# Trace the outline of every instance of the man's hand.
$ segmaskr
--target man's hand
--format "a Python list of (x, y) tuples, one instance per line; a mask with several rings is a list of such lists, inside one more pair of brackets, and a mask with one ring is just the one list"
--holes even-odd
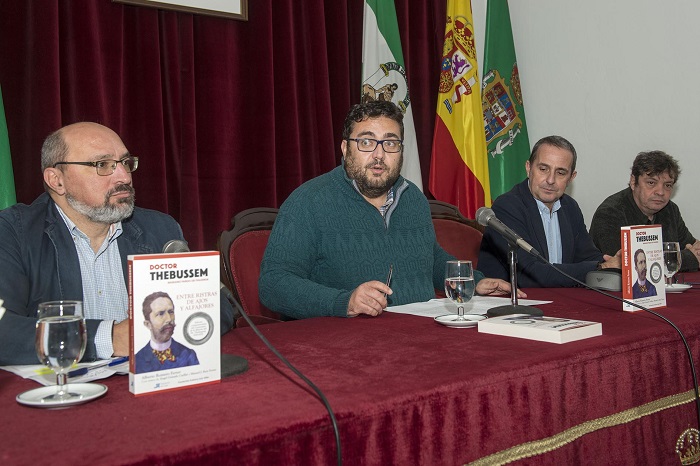
[[(501, 279), (485, 278), (478, 282), (476, 289), (476, 293), (480, 295), (496, 295), (511, 294), (511, 288), (510, 283)], [(521, 290), (517, 290), (517, 294), (518, 298), (525, 298), (528, 296)]]
[(118, 323), (115, 323), (112, 328), (112, 343), (114, 352), (112, 356), (118, 357), (119, 356), (129, 356), (129, 320), (126, 319)]
[(353, 292), (349, 301), (347, 314), (349, 317), (356, 316), (360, 314), (366, 314), (372, 316), (376, 316), (380, 315), (387, 305), (386, 294), (392, 294), (392, 290), (385, 284), (376, 280), (360, 284)]
[(696, 257), (700, 262), (700, 239), (693, 244), (686, 244), (685, 248), (693, 252)]
[(621, 250), (618, 250), (616, 254), (612, 256), (604, 254), (603, 256), (604, 262), (600, 264), (600, 269), (612, 268), (621, 269)]

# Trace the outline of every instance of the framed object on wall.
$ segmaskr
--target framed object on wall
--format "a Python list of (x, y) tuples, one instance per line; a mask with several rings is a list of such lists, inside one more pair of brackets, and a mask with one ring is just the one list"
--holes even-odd
[(113, 0), (113, 2), (128, 4), (193, 13), (247, 21), (248, 17), (247, 6), (248, 0), (146, 0)]

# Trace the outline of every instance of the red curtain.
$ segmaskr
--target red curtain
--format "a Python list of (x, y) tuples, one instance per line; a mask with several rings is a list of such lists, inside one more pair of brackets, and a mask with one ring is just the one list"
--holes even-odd
[[(0, 0), (0, 80), (8, 125), (18, 202), (30, 203), (43, 189), (40, 173), (40, 148), (44, 138), (53, 130), (75, 121), (96, 121), (116, 130), (132, 153), (140, 157), (139, 169), (134, 176), (138, 205), (167, 212), (179, 221), (193, 249), (214, 249), (218, 233), (229, 228), (233, 214), (256, 205), (278, 207), (298, 185), (337, 166), (343, 119), (348, 107), (360, 99), (363, 0), (248, 0), (248, 22), (120, 4), (105, 0)], [(395, 0), (409, 78), (425, 187), (427, 183), (445, 15), (445, 0)]]

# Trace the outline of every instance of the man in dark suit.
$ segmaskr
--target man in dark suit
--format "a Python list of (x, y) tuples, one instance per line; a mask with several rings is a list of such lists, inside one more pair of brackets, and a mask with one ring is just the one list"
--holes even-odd
[(151, 332), (151, 341), (135, 355), (135, 373), (143, 373), (185, 367), (199, 364), (198, 358), (193, 350), (179, 343), (172, 338), (175, 326), (174, 302), (166, 292), (156, 292), (147, 296), (144, 300), (142, 309), (145, 320), (144, 324)]
[[(598, 268), (620, 268), (619, 250), (615, 256), (603, 255), (594, 245), (586, 229), (582, 213), (576, 201), (565, 193), (566, 188), (576, 175), (576, 150), (570, 142), (559, 136), (547, 136), (536, 143), (526, 164), (527, 179), (517, 185), (510, 191), (498, 197), (492, 207), (497, 217), (529, 243), (558, 268), (579, 280), (584, 281), (587, 273)], [(558, 273), (550, 267), (528, 254), (521, 252), (518, 256), (518, 287), (566, 287), (577, 285), (574, 281)], [(478, 260), (479, 268), (487, 277), (509, 279), (508, 244), (499, 233), (488, 227), (485, 231)]]

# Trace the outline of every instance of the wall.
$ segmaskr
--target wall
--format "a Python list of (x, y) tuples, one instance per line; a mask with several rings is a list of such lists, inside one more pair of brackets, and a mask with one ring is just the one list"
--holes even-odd
[[(700, 74), (700, 62), (697, 51), (700, 35), (696, 22), (700, 14), (700, 3), (692, 0), (674, 0), (667, 2), (648, 0), (591, 0), (584, 2), (569, 0), (510, 0), (509, 5), (524, 98), (530, 143), (550, 134), (561, 134), (573, 143), (579, 155), (577, 167), (578, 175), (568, 190), (581, 206), (588, 226), (596, 208), (604, 198), (626, 186), (634, 157), (640, 151), (657, 149), (666, 151), (678, 160), (683, 171), (672, 198), (680, 206), (687, 225), (696, 237), (700, 237), (700, 211), (692, 203), (699, 190), (693, 174), (699, 173), (700, 163), (695, 135), (699, 128), (700, 93), (695, 85)], [(472, 0), (478, 44), (483, 48), (483, 28), (486, 0)]]

